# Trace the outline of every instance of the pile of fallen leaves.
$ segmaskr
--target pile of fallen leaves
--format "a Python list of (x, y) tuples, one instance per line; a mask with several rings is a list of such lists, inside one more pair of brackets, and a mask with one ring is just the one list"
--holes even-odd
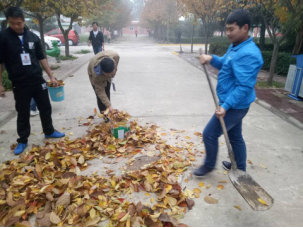
[[(189, 190), (183, 191), (178, 183), (178, 176), (183, 173), (195, 158), (194, 154), (188, 145), (186, 155), (182, 148), (166, 145), (157, 132), (157, 126), (153, 125), (140, 126), (136, 121), (131, 121), (131, 130), (127, 137), (122, 140), (114, 138), (111, 134), (110, 124), (102, 123), (96, 126), (86, 135), (81, 138), (71, 140), (67, 137), (63, 140), (56, 142), (46, 142), (44, 146), (38, 146), (34, 145), (32, 149), (15, 160), (4, 163), (0, 170), (0, 226), (32, 226), (28, 220), (32, 215), (36, 215), (36, 226), (94, 226), (106, 221), (108, 226), (187, 226), (178, 222), (186, 212), (186, 208), (191, 209), (194, 205), (193, 198), (197, 197), (194, 192)], [(133, 156), (139, 153), (153, 144), (158, 152), (158, 160), (135, 171), (128, 171), (127, 167), (123, 167), (121, 176), (115, 176), (112, 169), (107, 171), (107, 176), (102, 176), (95, 174), (88, 176), (80, 175), (82, 171), (88, 168), (90, 160), (104, 156), (115, 159), (124, 158), (129, 158), (128, 167), (132, 165), (134, 160)], [(142, 190), (147, 196), (156, 195), (155, 199), (150, 197), (151, 205), (139, 203), (135, 204), (128, 200), (129, 196)], [(129, 113), (114, 113), (111, 118), (129, 119)]]
[[(65, 85), (65, 82), (62, 80), (57, 80), (58, 82), (58, 87), (61, 87)], [(50, 81), (48, 82), (47, 83), (48, 88), (49, 87), (53, 87), (53, 85), (51, 81)]]

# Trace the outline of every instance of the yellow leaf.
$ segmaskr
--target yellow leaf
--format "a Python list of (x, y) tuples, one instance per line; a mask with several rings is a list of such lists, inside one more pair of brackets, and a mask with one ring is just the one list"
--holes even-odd
[(45, 155), (45, 160), (49, 160), (51, 156), (49, 152)]
[(224, 171), (224, 175), (226, 175), (228, 172), (229, 171)]
[(192, 192), (197, 193), (201, 193), (202, 191), (200, 189), (196, 188), (192, 190), (194, 191)]
[(153, 206), (164, 208), (166, 209), (167, 207), (164, 205), (160, 204), (156, 204)]
[(162, 136), (166, 136), (166, 133), (161, 133)]
[(223, 180), (219, 181), (219, 183), (227, 183), (227, 181), (226, 180)]
[(224, 186), (222, 185), (218, 185), (217, 188), (217, 190), (223, 190), (224, 188)]
[(261, 163), (260, 162), (260, 166), (265, 169), (267, 169), (267, 167)]
[(154, 203), (154, 198), (151, 198), (150, 201), (152, 203)]
[(131, 225), (131, 221), (132, 220), (128, 219), (126, 225), (126, 227), (130, 227)]
[(116, 186), (116, 181), (115, 180), (111, 180), (111, 184), (113, 188), (114, 187)]
[(79, 164), (83, 164), (85, 162), (84, 157), (85, 156), (81, 155), (78, 160)]
[(129, 213), (128, 213), (123, 217), (121, 218), (120, 222), (124, 222), (124, 221), (128, 220), (129, 216)]
[(93, 219), (96, 215), (96, 210), (93, 208), (92, 208), (89, 213), (91, 218)]
[(239, 210), (243, 210), (242, 209), (241, 207), (236, 205), (237, 206), (233, 206)]
[(259, 198), (258, 197), (258, 201), (264, 205), (267, 205), (268, 207), (268, 205), (263, 199)]
[(212, 187), (211, 186), (211, 184), (209, 184), (205, 187), (208, 188)]
[(171, 185), (167, 185), (167, 187), (165, 187), (166, 191), (167, 194), (172, 188), (172, 186)]
[(186, 139), (192, 139), (188, 136), (185, 136)]
[(189, 180), (187, 179), (189, 178), (185, 179), (186, 184)]
[(146, 180), (151, 184), (153, 184), (155, 182), (153, 178), (149, 173), (146, 177)]
[(149, 193), (145, 193), (146, 196), (150, 197), (150, 194)]
[(6, 202), (6, 200), (0, 200), (0, 205), (7, 203)]
[(14, 214), (15, 217), (19, 217), (23, 215), (25, 212), (25, 210), (21, 210), (23, 211), (19, 211)]
[(172, 197), (167, 198), (169, 199), (169, 202), (168, 203), (171, 207), (176, 206), (177, 202), (178, 201), (174, 198)]
[(195, 198), (199, 198), (200, 196), (200, 194), (196, 193), (195, 194)]
[(199, 185), (199, 187), (203, 187), (204, 186), (204, 182), (200, 182)]

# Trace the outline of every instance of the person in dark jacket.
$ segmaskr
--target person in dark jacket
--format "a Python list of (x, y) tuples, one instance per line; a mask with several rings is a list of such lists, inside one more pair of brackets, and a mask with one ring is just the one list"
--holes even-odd
[[(263, 59), (260, 50), (253, 41), (252, 37), (248, 37), (251, 24), (251, 17), (248, 11), (242, 9), (238, 9), (228, 16), (226, 24), (226, 34), (232, 43), (224, 56), (220, 57), (213, 55), (202, 55), (200, 58), (201, 64), (210, 64), (219, 70), (218, 80), (216, 89), (220, 107), (215, 112), (211, 119), (203, 131), (203, 139), (206, 151), (206, 158), (204, 164), (194, 172), (195, 175), (201, 177), (206, 175), (214, 169), (217, 157), (218, 149), (218, 139), (223, 133), (219, 117), (223, 117), (225, 123), (237, 166), (238, 170), (246, 171), (246, 146), (242, 134), (242, 121), (248, 112), (251, 103), (253, 103), (256, 97), (254, 88), (257, 81), (257, 76), (263, 64)], [(223, 168), (227, 170), (231, 170), (231, 163), (227, 161), (223, 161)]]
[(100, 52), (105, 51), (104, 44), (104, 39), (103, 34), (102, 32), (98, 30), (98, 24), (97, 22), (93, 22), (92, 27), (93, 25), (93, 29), (90, 33), (90, 35), (88, 41), (88, 46), (90, 46), (92, 44), (95, 55)]
[(58, 82), (53, 76), (47, 61), (44, 56), (40, 40), (37, 35), (36, 35), (24, 27), (24, 18), (23, 11), (17, 7), (9, 7), (5, 14), (8, 21), (9, 27), (0, 33), (0, 95), (5, 97), (4, 89), (2, 82), (2, 65), (4, 64), (8, 73), (9, 78), (12, 82), (15, 101), (16, 102), (15, 106), (18, 113), (17, 120), (17, 131), (20, 138), (17, 140), (18, 144), (14, 151), (15, 155), (21, 154), (27, 146), (30, 133), (30, 109), (31, 99), (34, 98), (40, 112), (40, 117), (45, 138), (60, 138), (65, 136), (64, 134), (59, 132), (54, 129), (51, 116), (52, 110), (47, 88), (46, 83), (43, 77), (41, 65), (48, 75), (54, 87), (58, 86)]

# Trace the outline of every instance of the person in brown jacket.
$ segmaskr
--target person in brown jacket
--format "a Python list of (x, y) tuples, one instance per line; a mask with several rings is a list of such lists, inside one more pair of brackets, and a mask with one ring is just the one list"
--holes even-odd
[(113, 109), (110, 101), (110, 89), (112, 80), (116, 75), (118, 63), (120, 58), (117, 52), (110, 50), (101, 52), (94, 56), (90, 61), (88, 68), (88, 73), (90, 81), (95, 92), (97, 98), (97, 102), (100, 112), (104, 111), (108, 108), (110, 111)]

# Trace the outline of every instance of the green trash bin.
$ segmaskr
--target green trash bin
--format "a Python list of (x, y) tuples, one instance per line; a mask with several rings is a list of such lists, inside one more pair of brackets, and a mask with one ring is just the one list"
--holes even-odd
[(130, 122), (128, 121), (124, 122), (111, 122), (111, 131), (113, 136), (118, 139), (124, 139), (125, 135), (126, 132), (130, 131)]

